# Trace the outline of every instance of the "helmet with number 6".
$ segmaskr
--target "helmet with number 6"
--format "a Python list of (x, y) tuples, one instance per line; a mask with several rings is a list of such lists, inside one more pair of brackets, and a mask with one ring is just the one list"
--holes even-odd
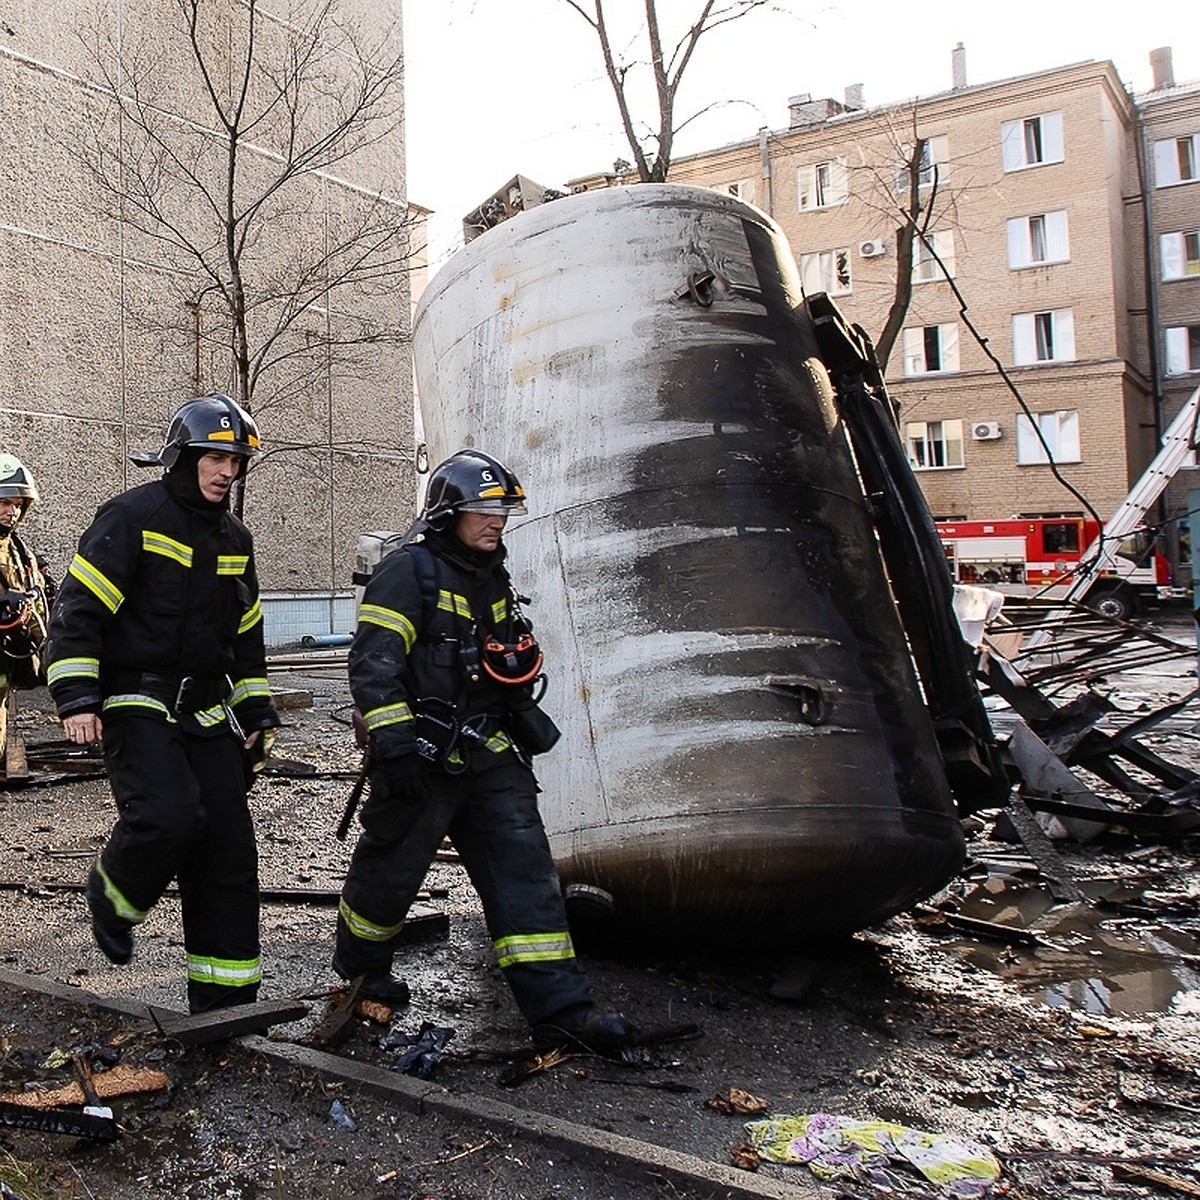
[(214, 451), (242, 455), (247, 463), (261, 453), (261, 443), (256, 423), (250, 415), (227, 395), (216, 393), (188, 401), (179, 408), (170, 421), (162, 448), (155, 454), (141, 452), (130, 456), (138, 466), (161, 465), (169, 470), (176, 464), (183, 449), (196, 449), (201, 452)]
[(426, 493), (426, 503), (419, 522), (433, 531), (445, 529), (454, 515), (462, 512), (500, 513), (506, 516), (526, 514), (524, 490), (514, 473), (492, 456), (474, 449), (462, 449), (440, 464), (431, 474)]

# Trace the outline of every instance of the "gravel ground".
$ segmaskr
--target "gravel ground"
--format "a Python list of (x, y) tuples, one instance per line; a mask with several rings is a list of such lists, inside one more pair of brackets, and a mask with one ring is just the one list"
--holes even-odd
[[(1110, 904), (1053, 906), (1016, 846), (994, 841), (988, 820), (972, 822), (969, 869), (929, 905), (808, 957), (583, 956), (599, 999), (646, 1028), (695, 1026), (697, 1037), (660, 1043), (625, 1063), (577, 1055), (506, 1087), (501, 1077), (526, 1047), (524, 1031), (495, 965), (473, 894), (456, 862), (435, 863), (428, 880), (432, 907), (449, 916), (449, 938), (410, 947), (398, 964), (413, 988), (412, 1007), (396, 1014), (390, 1029), (415, 1035), (423, 1022), (455, 1031), (427, 1086), (439, 1095), (473, 1098), (482, 1113), (512, 1105), (726, 1166), (746, 1135), (743, 1116), (708, 1104), (738, 1088), (764, 1100), (771, 1114), (825, 1113), (894, 1123), (979, 1141), (996, 1151), (1010, 1197), (1146, 1196), (1150, 1171), (1199, 1187), (1200, 999), (1197, 839), (1142, 845), (1125, 836), (1060, 849), (1089, 894)], [(134, 963), (113, 968), (92, 945), (79, 884), (113, 817), (103, 778), (0, 793), (0, 816), (8, 833), (0, 852), (5, 914), (0, 959), (10, 976), (27, 976), (31, 991), (0, 985), (0, 1087), (68, 1082), (71, 1068), (52, 1053), (92, 1044), (130, 1064), (165, 1069), (172, 1087), (152, 1098), (113, 1102), (124, 1132), (114, 1145), (0, 1128), (0, 1175), (22, 1197), (388, 1197), (641, 1198), (738, 1195), (728, 1183), (692, 1184), (645, 1166), (619, 1169), (524, 1133), (431, 1110), (421, 1114), (326, 1072), (281, 1063), (250, 1041), (184, 1051), (129, 1019), (86, 1004), (87, 995), (184, 1009), (178, 906), (168, 897), (139, 931)], [(264, 888), (320, 890), (309, 901), (264, 905), (264, 998), (309, 997), (310, 1017), (272, 1030), (273, 1041), (302, 1042), (328, 1010), (334, 896), (350, 851), (333, 837), (357, 757), (341, 719), (349, 697), (339, 675), (272, 673), (273, 688), (312, 691), (312, 706), (288, 708), (277, 753), (317, 768), (312, 778), (267, 777), (253, 791)], [(868, 1181), (818, 1185), (804, 1167), (764, 1163), (745, 1185), (776, 1195), (939, 1195), (912, 1170), (897, 1170), (881, 1191)], [(1043, 943), (1036, 948), (968, 939), (947, 925), (945, 915), (960, 912), (1031, 923)], [(1184, 664), (1112, 680), (1124, 708), (1182, 693), (1195, 681)], [(336, 1052), (345, 1059), (394, 1069), (383, 1027), (362, 1020)], [(1153, 744), (1176, 762), (1194, 761), (1195, 732), (1186, 712)], [(24, 696), (20, 724), (31, 745), (58, 736), (42, 696)], [(39, 985), (78, 990), (79, 1006), (39, 993)]]

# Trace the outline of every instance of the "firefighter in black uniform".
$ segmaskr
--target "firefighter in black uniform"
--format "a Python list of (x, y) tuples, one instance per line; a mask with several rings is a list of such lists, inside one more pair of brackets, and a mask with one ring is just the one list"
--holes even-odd
[(0, 764), (3, 760), (6, 743), (8, 698), (10, 690), (34, 688), (45, 683), (41, 657), (47, 634), (50, 604), (53, 598), (52, 584), (45, 572), (44, 560), (32, 552), (15, 528), (40, 497), (32, 473), (12, 454), (0, 453)]
[(175, 413), (159, 453), (134, 455), (137, 465), (166, 467), (163, 479), (127, 491), (102, 506), (79, 546), (52, 612), (47, 677), (67, 738), (81, 745), (101, 740), (119, 817), (89, 876), (86, 891), (96, 943), (114, 964), (130, 961), (134, 929), (175, 879), (183, 913), (189, 1007), (193, 1013), (255, 1000), (261, 976), (256, 842), (245, 793), (279, 723), (268, 690), (260, 606), (251, 534), (229, 510), (229, 490), (260, 450), (254, 420), (227, 396), (213, 395), (188, 401)]
[(537, 785), (528, 758), (551, 747), (559, 733), (533, 699), (542, 659), (505, 568), (501, 533), (509, 514), (524, 514), (524, 493), (514, 474), (489, 455), (464, 449), (441, 464), (430, 477), (425, 508), (407, 543), (386, 557), (366, 584), (349, 661), (350, 689), (370, 737), (371, 791), (360, 817), (362, 828), (342, 890), (333, 967), (344, 980), (362, 977), (359, 994), (395, 1005), (408, 1001), (408, 987), (390, 971), (401, 926), (444, 837), (448, 834), (481, 900), (494, 950), (518, 1007), (541, 1044), (576, 1040), (597, 1049), (614, 1049), (632, 1036), (620, 1014), (596, 1012), (568, 930), (563, 898), (537, 803)]

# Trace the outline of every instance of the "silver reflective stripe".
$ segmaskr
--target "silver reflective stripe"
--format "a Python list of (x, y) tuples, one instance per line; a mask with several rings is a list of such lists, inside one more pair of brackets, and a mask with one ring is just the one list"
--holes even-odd
[(339, 916), (353, 936), (362, 940), (376, 942), (388, 941), (399, 933), (404, 923), (403, 919), (392, 926), (381, 926), (370, 921), (353, 911), (343, 898), (339, 902)]

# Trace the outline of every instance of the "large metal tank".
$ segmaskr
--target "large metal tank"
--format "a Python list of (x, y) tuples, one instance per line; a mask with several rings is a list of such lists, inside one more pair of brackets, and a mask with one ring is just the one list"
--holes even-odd
[(415, 317), (415, 353), (421, 407), (432, 463), (466, 445), (493, 452), (521, 475), (532, 512), (506, 530), (514, 576), (545, 651), (551, 683), (544, 705), (565, 732), (559, 746), (537, 761), (545, 818), (563, 883), (592, 886), (611, 894), (624, 933), (672, 943), (796, 945), (864, 928), (939, 888), (962, 865), (963, 837), (885, 575), (868, 510), (801, 295), (794, 260), (778, 227), (758, 210), (707, 188), (642, 185), (581, 194), (549, 203), (492, 229), (455, 254), (432, 280)]

